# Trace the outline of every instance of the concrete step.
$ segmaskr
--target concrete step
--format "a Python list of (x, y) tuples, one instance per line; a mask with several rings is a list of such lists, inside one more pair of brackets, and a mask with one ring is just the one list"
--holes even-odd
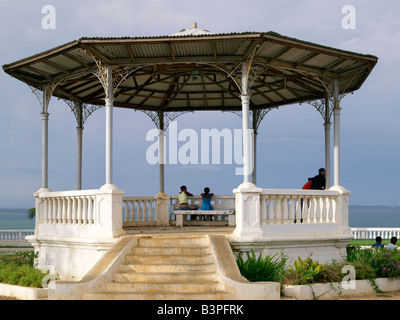
[(188, 236), (184, 236), (168, 237), (148, 237), (140, 238), (138, 242), (138, 247), (178, 247), (199, 246), (203, 247), (208, 245), (208, 241), (206, 237), (202, 236)]
[(158, 292), (163, 292), (170, 293), (179, 292), (183, 293), (188, 292), (193, 292), (212, 293), (220, 291), (224, 288), (222, 286), (218, 281), (209, 282), (204, 281), (202, 282), (178, 282), (174, 283), (158, 282), (108, 282), (106, 285), (106, 291), (117, 292), (137, 292), (141, 293)]
[(182, 247), (184, 246), (178, 247), (167, 247), (162, 246), (158, 247), (133, 247), (131, 253), (140, 255), (147, 254), (153, 255), (157, 254), (170, 255), (178, 255), (195, 254), (199, 255), (204, 254), (210, 254), (210, 248), (206, 246), (197, 246), (199, 247), (190, 246)]
[(215, 272), (216, 268), (213, 263), (193, 264), (181, 264), (176, 264), (121, 264), (119, 271), (128, 272), (150, 272), (163, 273), (176, 272)]
[(84, 294), (84, 299), (91, 300), (226, 300), (230, 298), (229, 294), (222, 292), (209, 293), (187, 292), (183, 293), (175, 292), (174, 293), (158, 292), (139, 293), (135, 292), (92, 292)]
[(195, 300), (214, 300), (229, 299), (229, 294), (224, 292), (224, 285), (219, 280), (216, 265), (213, 258), (207, 237), (200, 235), (167, 235), (163, 236), (144, 236), (139, 238), (137, 246), (132, 248), (131, 252), (126, 255), (124, 261), (112, 276), (112, 280), (105, 283), (105, 287), (100, 291), (89, 292), (85, 294), (85, 299), (109, 300)]
[(127, 264), (194, 264), (198, 263), (201, 264), (208, 263), (212, 263), (213, 261), (211, 254), (205, 255), (160, 255), (162, 254), (156, 255), (152, 255), (148, 254), (144, 255), (139, 255), (127, 254), (124, 262)]
[(113, 279), (117, 282), (178, 282), (195, 281), (193, 282), (208, 281), (217, 281), (218, 277), (215, 273), (205, 272), (170, 272), (166, 273), (144, 272), (121, 272), (121, 271), (114, 274)]

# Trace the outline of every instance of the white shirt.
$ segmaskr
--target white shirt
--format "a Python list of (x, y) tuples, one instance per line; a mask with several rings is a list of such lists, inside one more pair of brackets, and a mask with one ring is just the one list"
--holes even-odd
[(396, 248), (396, 246), (394, 244), (390, 243), (386, 245), (386, 249), (391, 250), (395, 250)]

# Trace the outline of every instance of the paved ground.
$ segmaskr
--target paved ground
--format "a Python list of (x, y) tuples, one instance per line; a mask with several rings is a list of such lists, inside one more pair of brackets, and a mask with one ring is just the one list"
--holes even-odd
[[(379, 293), (377, 294), (359, 295), (354, 296), (350, 297), (339, 297), (335, 300), (382, 300), (400, 300), (400, 291), (396, 291), (394, 292), (385, 294)], [(18, 299), (2, 296), (0, 296), (0, 300), (18, 300)]]
[(339, 297), (334, 300), (400, 300), (400, 291), (394, 291), (394, 292), (382, 294), (383, 293), (369, 294), (361, 295), (357, 295), (350, 297)]

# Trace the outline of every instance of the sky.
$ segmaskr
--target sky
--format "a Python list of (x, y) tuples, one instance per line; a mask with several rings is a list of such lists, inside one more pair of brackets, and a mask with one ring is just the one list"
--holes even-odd
[[(0, 0), (0, 41), (0, 64), (4, 65), (83, 37), (125, 37), (171, 35), (197, 22), (199, 28), (215, 33), (274, 31), (283, 35), (345, 50), (378, 56), (378, 63), (361, 88), (341, 100), (341, 185), (351, 191), (350, 204), (400, 206), (400, 111), (398, 97), (400, 46), (400, 2), (396, 0), (377, 1), (365, 0), (330, 1), (326, 0), (283, 1), (257, 0), (239, 1), (235, 0), (191, 1), (163, 0), (71, 0), (67, 1), (13, 0)], [(285, 189), (301, 188), (308, 178), (317, 174), (319, 168), (324, 166), (324, 130), (322, 117), (310, 104), (283, 106), (268, 113), (259, 127), (257, 150), (257, 186), (262, 188)], [(38, 100), (27, 85), (9, 76), (0, 70), (1, 97), (0, 108), (0, 207), (29, 208), (34, 206), (33, 193), (41, 187), (41, 110)], [(146, 153), (152, 142), (146, 141), (146, 134), (156, 126), (144, 112), (114, 109), (114, 184), (128, 195), (156, 195), (159, 190), (159, 167), (146, 161)], [(76, 121), (66, 102), (52, 98), (49, 109), (49, 188), (54, 191), (74, 190), (76, 186)], [(165, 193), (176, 194), (183, 183), (191, 193), (199, 195), (207, 185), (216, 194), (232, 194), (234, 188), (241, 184), (243, 177), (235, 174), (236, 164), (207, 165), (178, 163), (165, 165)], [(85, 122), (83, 137), (83, 189), (98, 189), (105, 183), (105, 109), (101, 108), (93, 113)], [(241, 118), (230, 112), (197, 112), (182, 115), (176, 119), (177, 130), (194, 129), (200, 136), (201, 129), (241, 129)], [(47, 4), (55, 8), (55, 29), (44, 29), (42, 22), (48, 12), (42, 10)], [(350, 4), (354, 9), (353, 29), (345, 28), (349, 12), (341, 9)]]

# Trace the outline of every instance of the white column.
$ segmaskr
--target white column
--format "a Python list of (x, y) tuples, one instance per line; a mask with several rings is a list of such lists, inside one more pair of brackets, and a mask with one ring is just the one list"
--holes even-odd
[(113, 184), (113, 129), (113, 99), (107, 98), (106, 99), (106, 184)]
[(251, 158), (250, 157), (250, 147), (251, 139), (250, 141), (249, 118), (249, 110), (250, 98), (248, 94), (248, 84), (247, 63), (243, 61), (242, 66), (242, 94), (241, 98), (242, 104), (242, 119), (243, 141), (243, 165), (244, 173), (243, 171), (244, 179), (244, 183), (251, 183), (251, 173), (252, 171), (250, 165)]
[(109, 65), (107, 71), (107, 89), (105, 102), (106, 108), (106, 184), (111, 185), (113, 184), (113, 125), (113, 104), (112, 81), (112, 67), (113, 66)]
[(164, 172), (165, 164), (164, 166), (165, 160), (164, 162), (165, 152), (165, 135), (164, 131), (160, 129), (159, 131), (159, 135), (158, 137), (160, 145), (159, 150), (159, 162), (160, 180), (159, 192), (163, 194), (165, 189), (164, 187), (165, 183), (164, 178)]
[(325, 102), (325, 121), (324, 125), (325, 137), (325, 159), (326, 181), (326, 189), (329, 189), (331, 186), (331, 155), (330, 130), (331, 126), (330, 119), (329, 98), (329, 95), (330, 94), (326, 93)]
[(160, 181), (159, 190), (160, 193), (164, 193), (165, 188), (164, 187), (165, 183), (164, 179), (165, 157), (165, 142), (164, 121), (164, 113), (159, 111), (158, 115), (160, 123), (159, 136), (158, 134), (159, 148), (159, 170), (160, 178), (159, 176)]
[(41, 187), (44, 188), (48, 188), (48, 125), (49, 113), (45, 112), (42, 112), (41, 115), (42, 115), (41, 120), (42, 118), (42, 183)]
[(341, 111), (339, 104), (339, 80), (335, 78), (334, 83), (334, 91), (333, 89), (334, 99), (334, 185), (339, 186), (340, 186), (340, 109)]
[(82, 143), (83, 127), (78, 127), (76, 128), (77, 130), (77, 190), (81, 190), (82, 188)]
[(324, 124), (325, 134), (325, 160), (326, 180), (326, 189), (329, 189), (331, 186), (331, 164), (330, 157), (331, 159), (330, 144), (330, 133), (331, 123), (326, 123)]

